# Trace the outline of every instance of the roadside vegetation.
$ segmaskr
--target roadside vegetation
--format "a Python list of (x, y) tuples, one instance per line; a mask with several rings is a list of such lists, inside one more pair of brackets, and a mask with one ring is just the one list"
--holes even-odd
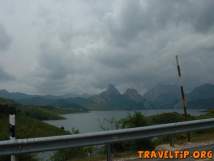
[[(145, 116), (140, 112), (136, 112), (135, 114), (129, 114), (126, 118), (120, 119), (118, 122), (116, 119), (108, 120), (103, 120), (101, 127), (104, 130), (110, 130), (109, 127), (114, 129), (129, 128), (145, 126), (150, 125), (170, 123), (184, 121), (184, 116), (181, 114), (175, 112), (165, 113), (149, 116)], [(136, 153), (137, 150), (152, 150), (157, 146), (163, 144), (168, 144), (172, 143), (172, 137), (174, 144), (182, 144), (187, 142), (186, 134), (175, 134), (177, 135), (163, 136), (147, 139), (142, 139), (135, 141), (130, 141), (118, 143), (114, 143), (112, 146), (114, 154), (114, 158), (128, 157)], [(58, 161), (59, 157), (64, 159), (61, 161), (80, 161), (87, 160), (94, 161), (105, 160), (106, 154), (106, 150), (104, 146), (98, 148), (94, 147), (80, 148), (78, 152), (74, 151), (78, 149), (70, 149), (58, 151), (52, 158), (52, 161)], [(214, 128), (209, 130), (202, 131), (196, 132), (191, 132), (191, 141), (194, 142), (205, 141), (213, 138), (214, 134)], [(202, 119), (207, 118), (214, 118), (214, 110), (208, 110), (206, 114), (198, 116), (194, 116), (188, 115), (188, 120)], [(95, 151), (96, 154), (92, 153)]]
[[(15, 108), (10, 108), (12, 107), (16, 107), (16, 137), (19, 138), (43, 137), (47, 136), (51, 136), (69, 134), (69, 132), (65, 131), (64, 130), (48, 124), (41, 121), (41, 120), (46, 119), (52, 118), (50, 119), (57, 118), (55, 117), (60, 118), (60, 113), (63, 113), (63, 109), (62, 111), (57, 109), (54, 110), (56, 111), (51, 112), (50, 113), (51, 109), (39, 107), (38, 108), (28, 107), (22, 107), (14, 102), (10, 100), (2, 99), (0, 97), (0, 140), (5, 140), (9, 139), (10, 134), (9, 133), (9, 113), (11, 110), (15, 110)], [(20, 155), (17, 157), (17, 161), (38, 161), (38, 160), (35, 155)], [(0, 161), (8, 161), (10, 160), (9, 156), (5, 156), (7, 157), (0, 157)]]
[[(9, 127), (8, 120), (9, 106), (16, 107), (16, 134), (17, 138), (23, 138), (38, 137), (58, 135), (69, 134), (75, 134), (79, 133), (78, 129), (73, 129), (70, 133), (64, 130), (48, 124), (42, 122), (42, 120), (63, 119), (62, 114), (68, 113), (72, 112), (68, 109), (59, 108), (47, 106), (22, 106), (12, 101), (3, 99), (0, 98), (0, 140), (9, 139)], [(101, 126), (103, 130), (109, 130), (109, 127), (112, 129), (117, 129), (138, 127), (151, 125), (158, 124), (171, 123), (175, 122), (184, 121), (184, 115), (175, 112), (159, 114), (150, 116), (144, 116), (143, 113), (137, 112), (133, 114), (130, 114), (125, 118), (118, 120), (114, 119), (110, 120), (104, 120)], [(69, 161), (73, 160), (77, 161), (86, 160), (95, 160), (104, 159), (106, 150), (104, 146), (95, 147), (96, 146), (77, 148), (56, 151), (50, 159), (52, 161)], [(172, 141), (172, 136), (161, 136), (161, 137), (146, 139), (141, 139), (141, 140), (116, 143), (112, 145), (113, 151), (115, 153), (115, 157), (122, 155), (135, 154), (137, 150), (154, 149), (157, 145), (169, 143)], [(214, 135), (214, 129), (204, 131), (196, 132), (191, 132), (192, 142), (206, 140), (212, 138)], [(214, 117), (214, 110), (208, 110), (206, 114), (198, 116), (188, 116), (188, 120), (210, 118)], [(173, 136), (174, 144), (181, 144), (186, 142), (186, 134), (178, 134)], [(16, 159), (19, 161), (38, 161), (38, 158), (34, 155), (21, 155)], [(9, 157), (0, 157), (0, 161), (9, 161)], [(110, 127), (105, 125), (107, 124), (111, 124)]]

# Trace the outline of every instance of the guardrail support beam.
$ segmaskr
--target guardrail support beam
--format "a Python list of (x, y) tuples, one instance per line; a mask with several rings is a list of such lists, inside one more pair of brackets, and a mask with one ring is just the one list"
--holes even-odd
[(110, 144), (106, 144), (107, 154), (107, 161), (112, 161), (112, 145)]
[(15, 155), (11, 155), (11, 157), (10, 155), (11, 161), (16, 161)]

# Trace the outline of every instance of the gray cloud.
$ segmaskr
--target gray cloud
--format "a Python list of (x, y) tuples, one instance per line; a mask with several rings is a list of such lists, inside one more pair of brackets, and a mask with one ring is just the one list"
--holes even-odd
[(8, 81), (15, 80), (15, 78), (4, 70), (4, 69), (0, 67), (0, 82), (4, 82)]
[[(190, 0), (181, 1), (175, 0), (167, 0), (163, 1), (151, 0), (111, 0), (107, 2), (97, 0), (63, 1), (56, 1), (52, 0), (47, 2), (40, 1), (42, 7), (36, 2), (31, 6), (31, 10), (26, 10), (30, 13), (25, 18), (20, 20), (19, 27), (29, 31), (25, 41), (18, 37), (18, 29), (13, 29), (15, 37), (17, 41), (13, 43), (20, 47), (13, 51), (18, 51), (25, 56), (28, 54), (32, 55), (32, 60), (28, 57), (33, 66), (27, 75), (26, 81), (35, 88), (35, 92), (49, 94), (60, 94), (72, 92), (79, 93), (83, 93), (87, 92), (91, 93), (99, 91), (106, 87), (108, 83), (113, 83), (123, 91), (128, 87), (132, 87), (136, 88), (142, 92), (159, 83), (177, 84), (175, 60), (175, 55), (179, 54), (181, 56), (182, 70), (186, 86), (190, 89), (197, 85), (207, 82), (214, 82), (214, 76), (211, 74), (213, 69), (214, 51), (214, 14), (212, 14), (214, 6), (213, 0), (200, 1)], [(31, 37), (33, 39), (29, 46), (22, 46), (17, 42), (31, 41)], [(14, 13), (21, 13), (23, 5), (19, 8), (14, 5)], [(25, 51), (29, 48), (36, 48), (34, 52), (28, 53)], [(25, 27), (21, 24), (27, 24)], [(19, 71), (20, 75), (23, 71)], [(32, 26), (32, 21), (35, 26)]]
[(11, 38), (6, 31), (3, 25), (0, 24), (0, 51), (4, 51), (8, 49), (11, 43), (12, 38), (11, 40)]

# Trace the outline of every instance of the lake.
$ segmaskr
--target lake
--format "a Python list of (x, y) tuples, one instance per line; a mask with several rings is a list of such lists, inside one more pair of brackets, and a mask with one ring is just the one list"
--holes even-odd
[[(125, 117), (129, 114), (136, 112), (134, 111), (89, 111), (91, 112), (83, 113), (75, 113), (63, 115), (66, 119), (64, 120), (54, 120), (44, 121), (50, 124), (58, 127), (62, 127), (63, 126), (66, 130), (71, 131), (72, 128), (75, 128), (79, 129), (80, 133), (93, 132), (98, 131), (102, 131), (101, 124), (104, 124), (104, 127), (106, 127), (109, 129), (113, 129), (113, 127), (111, 123), (108, 122), (112, 120), (113, 119), (118, 120)], [(183, 112), (182, 110), (174, 109), (157, 109), (149, 110), (145, 109), (147, 110), (138, 110), (136, 111), (141, 112), (146, 116), (152, 115), (154, 114), (158, 114), (166, 112), (177, 112), (181, 113)], [(199, 115), (203, 113), (201, 110), (197, 109), (191, 109), (187, 111), (192, 115)]]

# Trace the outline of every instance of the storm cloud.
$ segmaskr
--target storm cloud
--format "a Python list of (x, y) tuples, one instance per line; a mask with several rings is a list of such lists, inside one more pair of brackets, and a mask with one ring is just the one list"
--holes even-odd
[(4, 51), (8, 49), (11, 43), (11, 38), (6, 31), (3, 25), (1, 23), (0, 26), (0, 52)]
[(4, 69), (0, 67), (0, 82), (4, 82), (13, 80), (16, 79), (4, 70)]
[[(180, 55), (185, 86), (190, 89), (200, 84), (209, 82), (214, 84), (214, 76), (212, 73), (214, 61), (214, 13), (213, 15), (214, 4), (213, 0), (200, 1), (190, 0), (181, 1), (175, 0), (112, 0), (108, 1), (92, 0), (68, 0), (58, 1), (54, 0), (29, 2), (24, 0), (13, 5), (7, 2), (0, 1), (1, 5), (0, 24), (3, 24), (9, 33), (12, 34), (14, 46), (9, 49), (12, 54), (6, 58), (2, 58), (4, 68), (18, 76), (19, 81), (25, 84), (25, 90), (33, 93), (48, 94), (83, 93), (95, 93), (102, 90), (109, 84), (114, 84), (122, 91), (129, 87), (138, 89), (142, 93), (159, 83), (172, 84), (177, 84), (175, 60), (175, 55)], [(0, 33), (4, 38), (0, 38), (0, 48), (8, 48), (8, 46), (1, 44), (10, 44), (10, 37), (7, 36), (5, 29), (3, 29), (3, 34), (0, 27)], [(17, 90), (15, 85), (12, 90)], [(9, 88), (2, 85), (1, 88)], [(14, 84), (18, 84), (14, 79)]]

